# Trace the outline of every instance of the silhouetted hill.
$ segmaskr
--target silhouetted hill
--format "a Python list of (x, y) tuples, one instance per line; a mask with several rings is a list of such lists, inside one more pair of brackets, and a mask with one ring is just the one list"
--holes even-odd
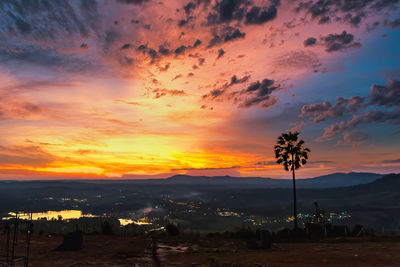
[[(0, 181), (0, 217), (5, 216), (11, 211), (22, 211), (37, 212), (79, 209), (83, 212), (97, 215), (110, 214), (114, 216), (130, 216), (150, 207), (155, 210), (153, 215), (163, 219), (166, 213), (185, 222), (192, 227), (199, 229), (212, 229), (220, 219), (229, 221), (229, 225), (222, 225), (220, 229), (228, 229), (234, 221), (239, 223), (250, 216), (265, 216), (269, 218), (285, 218), (292, 213), (292, 181), (266, 178), (250, 177), (252, 178), (223, 176), (215, 177), (178, 175), (166, 179), (148, 180), (120, 180), (38, 181)], [(365, 224), (374, 228), (397, 229), (400, 225), (400, 174), (387, 175), (368, 184), (348, 185), (367, 182), (381, 176), (377, 174), (347, 173), (340, 173), (298, 181), (297, 199), (299, 212), (311, 214), (314, 210), (314, 201), (328, 212), (350, 214), (346, 222)], [(241, 217), (221, 217), (218, 212), (222, 210), (236, 212)]]
[(384, 176), (380, 179), (378, 179), (372, 182), (367, 184), (363, 184), (355, 186), (349, 187), (349, 190), (351, 190), (367, 192), (373, 193), (378, 192), (393, 192), (400, 193), (400, 174), (390, 174), (385, 176)]
[(218, 185), (235, 186), (239, 185), (244, 186), (254, 186), (279, 187), (283, 185), (285, 187), (290, 184), (286, 183), (290, 181), (286, 180), (282, 180), (269, 178), (251, 177), (242, 177), (220, 176), (215, 176), (211, 177), (207, 176), (200, 176), (180, 175), (176, 175), (166, 179), (162, 182), (170, 184), (187, 184), (194, 185), (192, 184), (214, 185)]
[(350, 173), (336, 173), (317, 177), (308, 179), (302, 179), (298, 181), (299, 188), (325, 188), (342, 187), (358, 185), (363, 184), (367, 184), (377, 180), (378, 179), (384, 176), (380, 174), (370, 173), (360, 173), (352, 172)]
[[(288, 188), (292, 187), (292, 179), (278, 179), (254, 177), (242, 177), (220, 176), (210, 177), (202, 176), (176, 175), (166, 179), (159, 179), (156, 181), (152, 181), (152, 183), (178, 184), (199, 185), (215, 185), (251, 187), (276, 188)], [(368, 173), (336, 173), (307, 179), (296, 179), (298, 188), (326, 188), (343, 187), (370, 183), (382, 177), (382, 174)]]
[[(56, 187), (74, 184), (81, 184), (85, 183), (102, 185), (106, 184), (113, 185), (129, 184), (154, 185), (162, 185), (211, 186), (237, 187), (248, 188), (292, 188), (292, 179), (279, 179), (256, 177), (243, 177), (221, 176), (201, 176), (179, 175), (175, 175), (168, 178), (148, 179), (121, 179), (117, 180), (113, 179), (91, 180), (57, 180), (29, 181), (0, 181), (1, 184), (10, 188), (14, 186), (21, 187), (22, 184), (40, 188), (44, 186), (56, 186)], [(370, 183), (382, 177), (382, 174), (368, 173), (360, 173), (352, 172), (350, 173), (335, 173), (312, 178), (296, 179), (296, 184), (298, 188), (326, 188), (345, 187)], [(288, 178), (290, 177), (290, 173), (288, 173)]]

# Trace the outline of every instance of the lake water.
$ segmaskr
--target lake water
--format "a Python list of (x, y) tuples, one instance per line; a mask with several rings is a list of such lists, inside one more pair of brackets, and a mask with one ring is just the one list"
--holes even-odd
[[(29, 220), (32, 215), (32, 220), (37, 220), (42, 218), (46, 218), (47, 220), (58, 219), (60, 215), (63, 220), (74, 219), (78, 219), (84, 217), (89, 218), (97, 217), (101, 217), (89, 213), (84, 215), (81, 210), (63, 210), (59, 211), (52, 211), (32, 213), (19, 213), (17, 218)], [(119, 221), (122, 227), (123, 226), (133, 223), (139, 225), (150, 225), (153, 224), (142, 220), (135, 220), (123, 218), (118, 218)], [(11, 219), (15, 218), (15, 213), (9, 212), (7, 217), (1, 218), (4, 220)]]
[[(23, 219), (30, 219), (32, 214), (32, 220), (37, 220), (41, 218), (46, 218), (47, 220), (58, 219), (60, 215), (63, 219), (76, 219), (84, 217), (98, 217), (91, 214), (83, 214), (81, 210), (63, 210), (61, 211), (49, 211), (45, 212), (29, 213), (20, 213), (18, 214), (18, 218)], [(10, 219), (15, 218), (15, 213), (11, 212), (9, 212), (10, 217), (3, 217), (3, 219)]]
[(152, 225), (152, 223), (144, 221), (139, 219), (140, 220), (135, 220), (119, 218), (120, 219), (118, 219), (121, 225), (122, 226), (123, 226), (134, 223), (134, 224), (139, 225)]

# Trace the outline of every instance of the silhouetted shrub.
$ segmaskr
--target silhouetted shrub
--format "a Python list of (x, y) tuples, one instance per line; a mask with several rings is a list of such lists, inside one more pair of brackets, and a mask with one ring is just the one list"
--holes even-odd
[(112, 235), (113, 233), (112, 226), (110, 222), (108, 221), (103, 221), (101, 224), (101, 233), (104, 235)]
[(352, 228), (351, 235), (354, 236), (361, 236), (364, 229), (365, 228), (361, 225), (359, 224), (355, 224), (357, 225), (354, 225), (353, 230)]
[(82, 231), (78, 230), (77, 231), (68, 233), (65, 235), (62, 243), (56, 250), (63, 251), (74, 251), (82, 249), (83, 245), (83, 235)]
[(230, 236), (230, 237), (241, 238), (252, 238), (256, 237), (255, 232), (249, 227), (241, 227), (239, 228), (235, 228), (235, 229), (231, 231), (226, 232), (224, 233)]
[(273, 237), (271, 233), (267, 230), (257, 230), (256, 233), (257, 240), (259, 240), (260, 246), (258, 246), (262, 249), (270, 249), (272, 246)]
[(168, 223), (165, 228), (165, 229), (168, 234), (168, 235), (173, 236), (175, 236), (179, 234), (179, 230), (178, 227), (173, 224), (169, 223)]
[(247, 245), (247, 249), (251, 250), (255, 250), (259, 248), (256, 238), (251, 238), (247, 240), (246, 245)]
[(291, 239), (292, 237), (291, 230), (289, 228), (285, 228), (283, 229), (278, 231), (276, 235), (276, 239), (279, 241), (287, 241)]
[(214, 256), (209, 258), (208, 257), (209, 265), (211, 267), (217, 267), (221, 266), (221, 265), (218, 259)]
[(348, 236), (349, 232), (349, 230), (347, 226), (345, 225), (333, 225), (328, 232), (328, 235), (331, 237), (344, 237)]
[(307, 233), (305, 229), (299, 228), (294, 229), (284, 228), (276, 233), (273, 237), (273, 240), (275, 240), (279, 242), (284, 241), (303, 241), (307, 239)]
[(356, 224), (352, 229), (350, 233), (351, 235), (352, 236), (357, 237), (366, 236), (373, 237), (375, 234), (374, 230), (371, 228), (367, 228), (359, 224)]
[(292, 239), (296, 241), (300, 241), (305, 239), (307, 238), (307, 234), (305, 230), (305, 229), (300, 228), (296, 228), (291, 231), (292, 235)]
[(215, 233), (211, 232), (209, 233), (205, 236), (210, 238), (215, 237), (220, 237), (221, 235), (221, 233), (219, 232), (213, 232)]
[(330, 225), (323, 225), (316, 223), (315, 224), (311, 223), (307, 223), (305, 227), (306, 227), (306, 229), (307, 237), (312, 240), (316, 240), (324, 238), (327, 236), (327, 232), (329, 228), (330, 230)]

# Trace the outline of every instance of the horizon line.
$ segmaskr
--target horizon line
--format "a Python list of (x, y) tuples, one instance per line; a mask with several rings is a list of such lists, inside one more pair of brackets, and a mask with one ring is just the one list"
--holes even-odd
[[(4, 179), (0, 178), (0, 182), (8, 182), (19, 181), (23, 182), (38, 181), (137, 181), (166, 180), (172, 178), (176, 176), (201, 177), (206, 178), (227, 177), (235, 179), (257, 178), (260, 179), (283, 180), (292, 180), (292, 178), (276, 178), (256, 176), (242, 176), (220, 175), (211, 176), (207, 175), (200, 175), (178, 174), (174, 174), (167, 177), (162, 177), (150, 178), (152, 176), (157, 176), (155, 175), (148, 175), (149, 177), (133, 177), (131, 178), (115, 177), (115, 179), (112, 177), (103, 177), (87, 178), (79, 177), (63, 178), (59, 179), (55, 177), (50, 177), (46, 178), (40, 177), (31, 177), (23, 179), (17, 179), (19, 178), (11, 179)], [(389, 173), (367, 172), (357, 172), (351, 171), (349, 172), (335, 172), (323, 175), (313, 176), (315, 177), (296, 178), (296, 180), (304, 180), (317, 178), (337, 174), (353, 174), (351, 173), (360, 174), (370, 174), (381, 175), (400, 174), (400, 173), (388, 172)]]

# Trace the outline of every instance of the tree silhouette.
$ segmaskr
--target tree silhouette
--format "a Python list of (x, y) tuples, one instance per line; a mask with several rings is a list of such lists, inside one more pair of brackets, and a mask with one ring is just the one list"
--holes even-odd
[(277, 159), (277, 163), (283, 165), (286, 171), (292, 170), (293, 184), (293, 197), (294, 205), (293, 203), (294, 211), (294, 228), (297, 229), (298, 228), (297, 219), (297, 206), (296, 191), (295, 174), (295, 170), (306, 164), (308, 159), (308, 155), (310, 151), (310, 149), (304, 147), (304, 141), (299, 139), (299, 132), (293, 132), (289, 131), (289, 132), (281, 134), (278, 138), (277, 143), (274, 147), (275, 158)]

